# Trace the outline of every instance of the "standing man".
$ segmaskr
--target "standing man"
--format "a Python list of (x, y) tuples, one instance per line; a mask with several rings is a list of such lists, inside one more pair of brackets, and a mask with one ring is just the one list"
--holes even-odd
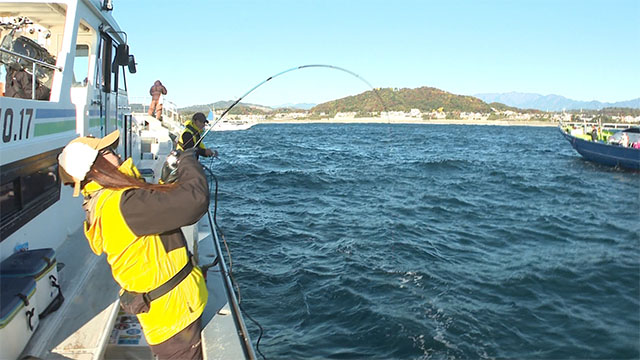
[(149, 92), (152, 97), (152, 100), (148, 111), (148, 115), (153, 116), (153, 115), (155, 109), (155, 118), (161, 121), (162, 111), (162, 105), (159, 100), (161, 96), (167, 94), (167, 90), (165, 86), (159, 81), (161, 80), (156, 80), (153, 86), (151, 87)]
[[(202, 112), (198, 112), (193, 115), (192, 119), (185, 123), (185, 128), (178, 140), (177, 147), (178, 150), (184, 151), (195, 146), (199, 141), (202, 135), (203, 130), (208, 121)], [(218, 155), (217, 151), (206, 148), (203, 142), (200, 142), (196, 150), (196, 154), (199, 156), (209, 157)]]

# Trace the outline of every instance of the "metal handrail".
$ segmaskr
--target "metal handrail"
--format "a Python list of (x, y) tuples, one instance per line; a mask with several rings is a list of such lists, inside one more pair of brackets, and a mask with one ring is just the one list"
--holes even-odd
[(630, 127), (639, 126), (635, 123), (604, 123), (600, 124), (597, 122), (569, 121), (567, 122), (561, 122), (562, 125), (566, 126), (587, 127), (600, 126), (605, 129), (622, 129)]
[[(181, 123), (179, 110), (177, 104), (163, 95), (163, 103), (162, 107), (163, 115), (168, 115), (172, 119), (178, 123)], [(151, 101), (151, 96), (129, 96), (129, 105), (137, 104), (141, 105), (143, 110), (142, 112), (145, 113), (148, 111), (149, 105), (148, 105)]]
[(236, 298), (235, 294), (225, 262), (214, 221), (209, 209), (207, 213), (211, 231), (213, 236), (216, 254), (220, 260), (218, 264), (224, 283), (228, 301), (231, 308), (233, 318), (238, 331), (238, 335), (240, 339), (242, 348), (246, 359), (252, 360), (256, 358), (254, 350), (250, 340), (248, 331), (241, 316), (241, 310)]
[(0, 47), (0, 51), (23, 59), (32, 62), (32, 96), (31, 100), (35, 99), (36, 93), (36, 66), (39, 65), (53, 70), (57, 70), (62, 72), (62, 68), (30, 57), (25, 55), (20, 54), (4, 48)]
[(3, 52), (7, 53), (13, 56), (19, 57), (23, 59), (27, 60), (39, 65), (55, 70), (62, 72), (63, 68), (52, 65), (43, 61), (32, 58), (28, 56), (13, 52), (13, 51), (6, 49), (0, 47), (0, 51)]

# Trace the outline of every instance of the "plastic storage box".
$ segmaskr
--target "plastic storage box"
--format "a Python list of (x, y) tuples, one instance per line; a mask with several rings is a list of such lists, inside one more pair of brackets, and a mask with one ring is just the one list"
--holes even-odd
[(64, 299), (61, 292), (58, 279), (56, 255), (54, 250), (50, 248), (44, 248), (15, 253), (0, 263), (0, 275), (3, 279), (8, 278), (30, 277), (36, 281), (36, 293), (35, 297), (39, 311), (38, 315), (42, 317), (57, 309)]
[(0, 278), (0, 346), (2, 359), (17, 359), (21, 353), (39, 324), (37, 302), (35, 301), (36, 283), (33, 278), (23, 277), (21, 278)]

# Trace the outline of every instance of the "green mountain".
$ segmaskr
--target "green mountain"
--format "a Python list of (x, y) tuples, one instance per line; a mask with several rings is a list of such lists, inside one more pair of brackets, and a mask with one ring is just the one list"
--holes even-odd
[(385, 88), (367, 91), (358, 95), (351, 96), (317, 105), (309, 111), (316, 113), (325, 113), (330, 115), (338, 112), (377, 113), (381, 111), (409, 111), (413, 109), (418, 109), (422, 112), (429, 112), (440, 109), (446, 113), (473, 112), (490, 113), (492, 108), (499, 110), (516, 110), (502, 104), (496, 103), (488, 104), (477, 98), (471, 96), (457, 95), (431, 87), (422, 87), (414, 89), (403, 88), (401, 89)]
[[(229, 111), (228, 115), (268, 115), (275, 111), (279, 113), (288, 113), (306, 111), (294, 108), (279, 108), (275, 109), (267, 106), (240, 102)], [(190, 106), (179, 109), (179, 113), (186, 119), (190, 118), (195, 112), (201, 112), (208, 116), (210, 109), (214, 109), (218, 112), (225, 110), (234, 103), (233, 99), (228, 101), (219, 101), (214, 103)]]
[[(381, 88), (364, 92), (360, 94), (331, 101), (314, 106), (308, 111), (314, 114), (324, 113), (331, 116), (339, 112), (355, 112), (362, 116), (378, 114), (382, 111), (401, 111), (408, 112), (412, 109), (418, 109), (424, 113), (436, 110), (443, 111), (456, 117), (460, 112), (470, 112), (491, 113), (493, 109), (500, 111), (510, 110), (519, 111), (520, 109), (499, 103), (488, 104), (475, 97), (453, 94), (433, 87), (421, 87), (413, 89), (404, 88), (400, 89), (388, 88)], [(244, 103), (239, 103), (230, 111), (229, 115), (268, 115), (274, 111), (281, 112), (289, 112), (302, 111), (298, 109), (274, 109), (266, 106)], [(190, 106), (178, 109), (183, 116), (189, 116), (198, 111), (208, 114), (209, 110), (213, 108), (220, 110), (228, 108), (234, 101), (219, 101), (214, 103)], [(536, 109), (531, 112), (541, 112)]]
[[(233, 104), (235, 100), (230, 100), (226, 101), (218, 101), (214, 103), (197, 105), (194, 105), (178, 109), (182, 113), (189, 113), (202, 112), (206, 114), (212, 109), (220, 110), (224, 110)], [(249, 114), (261, 114), (268, 113), (274, 110), (270, 108), (265, 106), (253, 104), (245, 103), (241, 102), (233, 108), (230, 112), (230, 114), (240, 114), (244, 115)]]

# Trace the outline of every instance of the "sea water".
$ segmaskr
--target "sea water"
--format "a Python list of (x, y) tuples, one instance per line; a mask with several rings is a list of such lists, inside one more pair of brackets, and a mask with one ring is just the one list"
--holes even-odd
[[(640, 355), (640, 174), (590, 163), (582, 159), (554, 127), (522, 127), (435, 125), (345, 124), (295, 124), (291, 125), (258, 125), (247, 131), (214, 133), (207, 138), (208, 145), (219, 150), (220, 158), (208, 164), (219, 179), (218, 222), (232, 251), (232, 271), (240, 289), (243, 308), (265, 328), (259, 349), (268, 359), (384, 359), (567, 358), (638, 359)], [(258, 337), (258, 327), (245, 318), (254, 343)]]

